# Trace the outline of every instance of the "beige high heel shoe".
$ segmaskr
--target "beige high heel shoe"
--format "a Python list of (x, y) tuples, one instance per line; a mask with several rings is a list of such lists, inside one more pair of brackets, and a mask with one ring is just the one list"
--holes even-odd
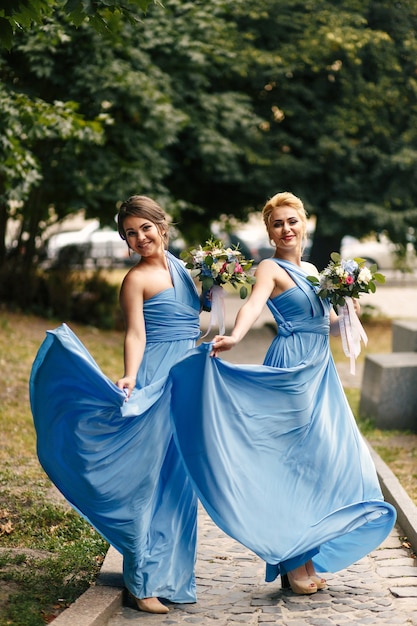
[(327, 583), (326, 579), (322, 578), (323, 577), (318, 576), (314, 568), (314, 566), (311, 560), (306, 563), (306, 569), (307, 573), (312, 581), (316, 584), (318, 591), (327, 587)]
[(324, 589), (327, 587), (327, 583), (326, 579), (316, 576), (310, 576), (310, 578), (316, 585), (318, 590)]
[(140, 599), (138, 598), (134, 598), (135, 601), (139, 610), (145, 612), (156, 614), (165, 614), (169, 612), (169, 608), (160, 602), (158, 598), (154, 597), (150, 597), (148, 598), (144, 598)]
[(292, 577), (290, 572), (281, 576), (281, 584), (283, 589), (287, 589), (291, 588), (294, 593), (300, 595), (310, 595), (317, 592), (318, 588), (315, 582), (311, 578), (304, 580), (297, 580)]

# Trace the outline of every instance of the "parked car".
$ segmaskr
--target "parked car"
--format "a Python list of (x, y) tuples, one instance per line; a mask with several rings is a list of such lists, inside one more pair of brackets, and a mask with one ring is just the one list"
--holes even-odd
[[(109, 227), (100, 228), (99, 220), (92, 220), (81, 229), (74, 231), (66, 231), (54, 234), (49, 239), (46, 246), (47, 254), (46, 267), (95, 267), (128, 266), (138, 262), (140, 256), (136, 253), (129, 251), (128, 247), (117, 231)], [(172, 228), (172, 234), (170, 238), (168, 248), (178, 258), (182, 250), (186, 248), (185, 242), (176, 230)]]
[(238, 245), (245, 258), (249, 259), (253, 259), (255, 265), (259, 263), (262, 259), (272, 256), (273, 248), (270, 243), (260, 214), (253, 214), (248, 223), (237, 223), (232, 230), (223, 228), (225, 226), (220, 222), (214, 222), (212, 225), (213, 235), (223, 241), (226, 246), (234, 246)]
[(417, 268), (417, 257), (413, 245), (410, 243), (407, 250), (407, 257), (403, 260), (399, 260), (396, 254), (396, 245), (389, 240), (385, 235), (381, 235), (379, 239), (373, 239), (359, 240), (349, 236), (344, 237), (342, 241), (340, 255), (344, 258), (355, 258), (359, 257), (365, 259), (368, 265), (375, 264), (380, 270), (405, 269), (410, 269)]
[(100, 228), (99, 220), (93, 220), (81, 230), (61, 232), (51, 236), (46, 245), (47, 255), (46, 265), (50, 267), (66, 267), (70, 266), (83, 267), (93, 266), (102, 267), (108, 267), (114, 265), (128, 265), (135, 261), (129, 253), (126, 242), (122, 240), (118, 232), (110, 227)]

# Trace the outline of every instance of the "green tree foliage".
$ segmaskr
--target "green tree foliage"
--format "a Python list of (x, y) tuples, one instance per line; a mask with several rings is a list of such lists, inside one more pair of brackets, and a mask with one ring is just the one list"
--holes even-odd
[(175, 141), (168, 146), (169, 173), (164, 181), (177, 204), (176, 216), (188, 239), (201, 239), (208, 231), (211, 221), (222, 214), (230, 214), (240, 218), (247, 216), (249, 210), (262, 202), (270, 186), (264, 170), (265, 162), (264, 134), (262, 130), (263, 117), (255, 112), (256, 92), (246, 78), (251, 69), (254, 52), (252, 40), (240, 28), (235, 13), (237, 7), (244, 12), (244, 2), (231, 3), (218, 0), (209, 3), (172, 0), (163, 12), (150, 9), (141, 34), (141, 47), (147, 51), (166, 77), (166, 87), (175, 106), (185, 114), (185, 120)]
[(123, 2), (108, 0), (0, 0), (0, 42), (3, 47), (10, 49), (12, 45), (14, 33), (20, 29), (28, 29), (33, 26), (41, 24), (57, 10), (62, 8), (73, 24), (77, 26), (86, 21), (94, 28), (100, 32), (105, 33), (113, 30), (113, 19), (115, 15), (120, 15), (136, 21), (138, 12), (145, 12), (151, 0), (127, 0)]
[[(14, 219), (21, 224), (17, 237), (16, 248), (24, 251), (23, 257), (25, 267), (30, 267), (36, 252), (36, 243), (48, 216), (48, 204), (45, 197), (45, 187), (40, 184), (45, 176), (45, 161), (53, 170), (54, 160), (54, 152), (62, 148), (64, 152), (70, 145), (75, 149), (82, 144), (90, 143), (99, 144), (103, 140), (101, 120), (85, 121), (84, 117), (77, 112), (78, 105), (73, 102), (53, 101), (49, 103), (39, 98), (16, 92), (3, 83), (0, 87), (0, 122), (2, 130), (2, 140), (0, 144), (0, 264), (5, 261), (6, 255), (5, 239), (7, 226), (10, 219)], [(51, 178), (49, 182), (55, 189), (59, 181)]]
[[(207, 236), (211, 221), (226, 213), (242, 218), (277, 191), (288, 189), (300, 195), (317, 222), (314, 256), (319, 266), (323, 266), (344, 235), (386, 230), (394, 240), (404, 244), (409, 227), (416, 226), (415, 192), (416, 134), (416, 0), (393, 3), (388, 0), (267, 0), (203, 1), (170, 0), (164, 7), (150, 3), (145, 19), (135, 23), (110, 12), (113, 39), (101, 35), (84, 19), (76, 29), (68, 10), (57, 11), (58, 1), (52, 13), (30, 28), (16, 31), (11, 50), (0, 55), (1, 92), (6, 100), (3, 130), (16, 122), (22, 126), (5, 136), (0, 185), (2, 231), (11, 213), (10, 200), (21, 200), (22, 237), (34, 242), (47, 222), (51, 207), (59, 218), (81, 206), (103, 222), (113, 221), (117, 201), (137, 192), (153, 195), (170, 211), (190, 242)], [(39, 116), (25, 117), (16, 96), (39, 106), (64, 108), (72, 134), (65, 136), (54, 126), (55, 135), (42, 136), (49, 127)], [(27, 247), (28, 259), (33, 253), (32, 245)]]
[[(49, 222), (50, 208), (59, 219), (78, 208), (86, 207), (92, 216), (99, 215), (103, 222), (112, 221), (116, 210), (116, 200), (139, 188), (148, 192), (156, 188), (166, 169), (162, 149), (174, 137), (179, 115), (175, 113), (163, 93), (160, 75), (142, 52), (127, 54), (125, 43), (111, 45), (85, 24), (74, 30), (63, 16), (59, 19), (47, 20), (43, 26), (30, 33), (18, 33), (12, 52), (4, 54), (2, 79), (12, 95), (17, 90), (37, 95), (38, 102), (58, 115), (61, 106), (72, 114), (62, 121), (62, 135), (58, 124), (53, 125), (55, 136), (51, 133), (45, 117), (27, 116), (19, 106), (16, 113), (22, 127), (9, 132), (27, 153), (27, 158), (34, 168), (30, 178), (25, 174), (25, 187), (20, 192), (16, 182), (26, 173), (17, 171), (13, 164), (15, 155), (14, 146), (10, 145), (9, 156), (10, 166), (8, 174), (14, 178), (4, 182), (4, 222), (11, 217), (19, 217), (21, 226), (19, 240), (25, 241), (24, 254), (29, 264), (33, 259), (33, 247), (27, 245), (26, 241), (35, 241)], [(4, 119), (4, 128), (10, 127), (10, 119)], [(73, 126), (79, 129), (70, 136), (69, 131)], [(20, 204), (11, 204), (10, 200), (18, 200)], [(24, 96), (31, 105), (34, 100)], [(10, 110), (15, 111), (12, 101)]]
[[(250, 98), (235, 87), (245, 69), (240, 60), (238, 34), (228, 9), (222, 14), (227, 3), (217, 0), (208, 6), (202, 3), (184, 3), (177, 0), (170, 4), (170, 13), (155, 7), (143, 24), (120, 23), (119, 34), (110, 42), (85, 25), (73, 30), (63, 16), (49, 20), (34, 32), (21, 34), (7, 57), (8, 81), (49, 101), (66, 98), (79, 103), (79, 112), (87, 119), (105, 119), (105, 140), (103, 146), (83, 145), (81, 149), (72, 145), (54, 145), (54, 159), (49, 150), (39, 150), (38, 158), (42, 158), (42, 202), (46, 208), (52, 205), (59, 218), (76, 208), (85, 207), (89, 216), (99, 217), (102, 222), (113, 221), (117, 201), (135, 192), (147, 193), (157, 197), (170, 211), (192, 238), (208, 234), (210, 221), (225, 212), (243, 215), (254, 202), (264, 195), (254, 183), (261, 146), (262, 134)], [(31, 197), (24, 207), (28, 213), (33, 214)]]
[(258, 18), (248, 25), (257, 51), (270, 56), (270, 63), (265, 65), (264, 84), (256, 104), (257, 113), (270, 119), (265, 135), (270, 154), (270, 179), (274, 181), (276, 190), (286, 188), (299, 194), (317, 219), (313, 259), (321, 268), (327, 263), (330, 251), (339, 249), (341, 237), (346, 234), (360, 236), (370, 231), (386, 230), (393, 240), (404, 244), (408, 232), (417, 225), (416, 196), (416, 112), (417, 4), (415, 0), (393, 3), (388, 0), (342, 0), (272, 1), (255, 2), (242, 13), (242, 23), (247, 23), (249, 8)]
[(224, 212), (243, 218), (250, 207), (259, 208), (267, 197), (279, 190), (290, 189), (303, 197), (311, 214), (318, 218), (312, 259), (322, 268), (327, 262), (331, 251), (339, 249), (341, 238), (346, 234), (361, 236), (371, 231), (387, 231), (392, 239), (403, 245), (411, 228), (416, 226), (415, 192), (416, 120), (416, 1), (392, 3), (387, 0), (339, 0), (335, 3), (327, 0), (253, 0), (231, 3), (211, 2), (209, 15), (205, 3), (171, 1), (165, 12), (149, 11), (142, 35), (142, 46), (149, 50), (153, 59), (168, 76), (167, 88), (176, 83), (171, 95), (177, 107), (188, 116), (176, 143), (170, 145), (171, 174), (165, 181), (174, 197), (182, 200), (182, 225), (201, 224)]

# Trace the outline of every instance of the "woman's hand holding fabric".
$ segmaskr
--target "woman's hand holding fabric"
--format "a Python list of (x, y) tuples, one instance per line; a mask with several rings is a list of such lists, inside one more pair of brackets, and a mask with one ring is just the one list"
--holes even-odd
[(210, 356), (217, 357), (218, 353), (224, 351), (229, 350), (235, 346), (237, 341), (233, 336), (216, 335), (213, 340), (212, 345), (212, 350)]
[(116, 383), (117, 387), (126, 392), (126, 400), (129, 398), (132, 392), (135, 387), (136, 382), (136, 378), (133, 376), (126, 376), (119, 379)]

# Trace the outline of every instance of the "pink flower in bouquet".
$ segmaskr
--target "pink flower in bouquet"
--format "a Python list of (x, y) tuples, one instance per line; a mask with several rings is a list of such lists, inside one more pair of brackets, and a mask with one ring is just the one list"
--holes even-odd
[[(235, 265), (233, 269), (233, 274), (243, 274), (244, 272), (243, 268), (242, 267), (239, 262), (235, 261)], [(225, 262), (220, 269), (219, 274), (223, 274), (223, 273), (228, 271), (228, 262)]]

